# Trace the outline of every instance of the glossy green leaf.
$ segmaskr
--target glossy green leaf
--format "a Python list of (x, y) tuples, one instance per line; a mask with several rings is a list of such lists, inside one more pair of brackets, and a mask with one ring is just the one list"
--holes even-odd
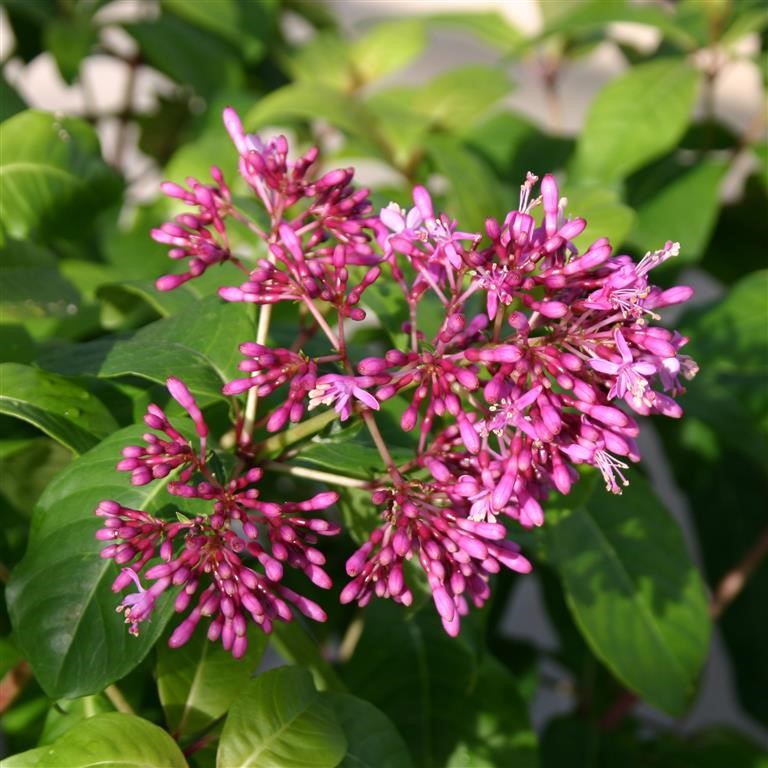
[(401, 608), (387, 602), (376, 602), (366, 610), (364, 630), (353, 656), (343, 670), (351, 692), (371, 702), (389, 717), (403, 736), (417, 765), (423, 768), (451, 767), (494, 768), (498, 766), (536, 766), (536, 738), (528, 723), (526, 709), (514, 680), (490, 655), (481, 660), (463, 635), (456, 639), (447, 637), (431, 605), (407, 620)]
[(499, 183), (483, 159), (454, 139), (446, 136), (434, 136), (429, 140), (428, 152), (435, 164), (437, 171), (447, 178), (450, 185), (446, 209), (450, 216), (458, 219), (464, 231), (483, 231), (484, 220), (490, 216), (503, 217), (505, 200)]
[(0, 367), (0, 412), (29, 422), (76, 453), (82, 453), (97, 444), (101, 438), (113, 431), (118, 426), (107, 408), (95, 397), (81, 386), (61, 376), (17, 363), (2, 363)]
[(345, 687), (333, 667), (323, 655), (322, 651), (316, 639), (309, 628), (304, 625), (302, 621), (293, 621), (289, 622), (275, 622), (270, 639), (270, 643), (279, 653), (281, 657), (295, 664), (299, 664), (310, 671), (317, 689), (323, 691), (329, 690), (336, 691), (345, 691)]
[(376, 507), (371, 500), (371, 491), (353, 488), (341, 488), (337, 490), (340, 496), (338, 504), (341, 514), (345, 532), (359, 545), (363, 544), (369, 537), (373, 530), (382, 524), (381, 509)]
[(404, 741), (391, 721), (378, 709), (367, 701), (345, 693), (323, 693), (322, 698), (330, 704), (341, 726), (347, 741), (347, 753), (337, 768), (412, 768), (412, 761)]
[(718, 213), (720, 186), (729, 166), (721, 160), (703, 159), (681, 176), (658, 190), (654, 196), (638, 208), (636, 221), (631, 236), (631, 241), (645, 250), (654, 250), (663, 246), (665, 241), (681, 242), (681, 251), (677, 263), (696, 261), (701, 257), (713, 232)]
[(146, 326), (128, 338), (106, 337), (51, 353), (43, 358), (46, 367), (67, 374), (89, 374), (107, 377), (134, 375), (163, 384), (170, 375), (182, 379), (193, 393), (220, 398), (223, 382), (239, 375), (237, 365), (242, 358), (238, 350), (238, 343), (253, 338), (254, 325), (247, 307), (236, 303), (227, 303), (212, 295), (191, 305), (184, 311)]
[(106, 295), (117, 296), (124, 295), (140, 298), (156, 312), (164, 318), (190, 309), (194, 306), (198, 305), (202, 298), (195, 288), (194, 283), (180, 286), (172, 291), (157, 291), (153, 281), (147, 280), (132, 280), (104, 286), (97, 291), (100, 299)]
[(713, 428), (738, 451), (766, 466), (768, 454), (768, 331), (765, 320), (768, 307), (768, 271), (764, 270), (748, 275), (736, 284), (723, 299), (710, 308), (695, 310), (687, 314), (682, 322), (682, 330), (692, 341), (683, 349), (701, 366), (698, 375), (688, 386), (688, 392), (682, 403), (688, 414), (696, 416)]
[(115, 709), (104, 693), (73, 699), (61, 699), (53, 704), (47, 715), (44, 727), (38, 743), (49, 745), (54, 743), (68, 731), (80, 726), (83, 721), (96, 715), (108, 712), (114, 712)]
[(243, 658), (236, 659), (217, 642), (212, 644), (207, 637), (207, 626), (200, 625), (190, 641), (180, 648), (171, 650), (165, 643), (158, 644), (156, 673), (158, 694), (163, 708), (168, 729), (175, 737), (191, 735), (206, 728), (215, 720), (225, 714), (232, 702), (240, 692), (249, 675), (254, 672), (260, 660), (268, 639), (263, 631), (254, 625), (249, 626), (249, 646)]
[(0, 247), (0, 313), (3, 323), (40, 317), (66, 317), (76, 313), (80, 307), (81, 299), (79, 292), (61, 273), (55, 257), (52, 253), (28, 240), (23, 241), (8, 239)]
[(343, 732), (329, 703), (321, 698), (314, 686), (309, 672), (299, 667), (281, 667), (265, 673), (247, 683), (241, 694), (232, 705), (223, 730), (217, 757), (217, 768), (335, 768), (346, 753), (347, 743)]
[(33, 237), (43, 241), (80, 235), (99, 213), (114, 203), (119, 197), (122, 183), (117, 173), (102, 161), (98, 138), (92, 127), (81, 120), (56, 116), (29, 109), (12, 117), (0, 126), (0, 144), (4, 148), (0, 165), (0, 177), (4, 190), (0, 200), (0, 224), (15, 238)]
[(554, 563), (562, 579), (568, 604), (575, 620), (594, 652), (626, 686), (640, 695), (647, 702), (669, 713), (680, 714), (688, 707), (708, 651), (710, 628), (707, 601), (702, 580), (687, 552), (681, 532), (645, 482), (633, 472), (632, 481), (620, 499), (610, 495), (599, 485), (585, 505), (554, 515), (548, 531)]
[(134, 715), (118, 713), (106, 713), (89, 718), (73, 730), (69, 731), (46, 750), (37, 763), (38, 768), (87, 768), (108, 765), (114, 768), (132, 768), (140, 766), (162, 766), (166, 768), (184, 768), (188, 765), (178, 745), (165, 731), (148, 721)]
[[(162, 382), (170, 375), (185, 379), (185, 369), (190, 366), (197, 368), (198, 360), (210, 368), (218, 379), (225, 381), (241, 374), (236, 365), (243, 359), (238, 349), (238, 344), (251, 338), (254, 333), (254, 325), (249, 308), (237, 303), (227, 303), (214, 296), (200, 301), (179, 314), (153, 323), (137, 332), (130, 340), (116, 344), (101, 370), (101, 376), (122, 375), (130, 373)], [(206, 375), (207, 394), (221, 395), (218, 380), (214, 386)], [(163, 354), (148, 355), (146, 351), (155, 349)]]
[(580, 186), (576, 184), (565, 184), (562, 193), (568, 200), (568, 215), (575, 217), (584, 217), (587, 221), (587, 229), (573, 241), (582, 252), (599, 237), (607, 237), (616, 249), (625, 239), (631, 230), (635, 217), (633, 210), (622, 202), (613, 190), (600, 186)]
[(101, 690), (133, 669), (150, 650), (162, 632), (173, 611), (172, 600), (162, 596), (151, 620), (145, 623), (138, 638), (131, 636), (115, 608), (121, 600), (110, 590), (119, 568), (110, 560), (102, 559), (99, 554), (103, 545), (94, 538), (100, 522), (93, 512), (102, 499), (113, 499), (126, 506), (155, 512), (177, 501), (166, 493), (164, 480), (140, 487), (131, 487), (128, 477), (114, 468), (123, 446), (137, 442), (145, 429), (139, 425), (118, 431), (68, 466), (48, 487), (38, 503), (33, 517), (27, 554), (13, 572), (6, 594), (12, 623), (18, 644), (29, 661), (41, 686), (51, 698), (74, 698)]
[(424, 50), (427, 41), (423, 21), (411, 18), (402, 20), (378, 23), (366, 34), (354, 42), (350, 50), (350, 61), (356, 75), (364, 84), (404, 68)]
[(17, 754), (8, 756), (0, 761), (0, 768), (34, 768), (38, 765), (40, 760), (48, 751), (48, 747), (38, 747)]
[[(745, 431), (737, 447), (688, 410), (681, 423), (659, 424), (664, 440), (664, 449), (677, 485), (686, 496), (702, 554), (704, 571), (712, 588), (721, 583), (759, 542), (766, 524), (764, 507), (768, 492), (768, 473), (765, 468), (766, 450)], [(768, 646), (768, 623), (754, 620), (768, 603), (768, 569), (759, 567), (752, 573), (742, 589), (720, 617), (717, 625), (729, 653), (740, 706), (759, 722), (768, 723), (768, 657), (762, 650)], [(723, 523), (725, 510), (734, 511), (727, 525)]]
[(578, 142), (571, 177), (583, 180), (617, 181), (675, 146), (686, 130), (697, 95), (701, 75), (685, 59), (658, 59), (632, 68), (602, 89), (591, 105)]
[[(319, 467), (353, 477), (370, 479), (383, 474), (386, 470), (382, 457), (372, 443), (362, 440), (337, 440), (315, 439), (302, 448), (299, 454), (301, 460)], [(411, 450), (389, 446), (392, 457), (396, 464), (400, 464), (411, 459), (413, 455)]]

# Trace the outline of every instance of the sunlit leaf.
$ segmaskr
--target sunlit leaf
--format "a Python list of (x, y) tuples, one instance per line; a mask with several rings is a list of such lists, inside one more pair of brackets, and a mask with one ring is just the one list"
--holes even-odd
[(61, 376), (16, 363), (2, 363), (0, 367), (0, 412), (31, 423), (76, 453), (83, 453), (116, 428), (117, 424), (105, 406), (83, 387)]
[(107, 764), (114, 766), (162, 766), (166, 768), (184, 768), (188, 765), (179, 747), (167, 733), (157, 726), (137, 716), (119, 713), (105, 713), (87, 719), (76, 728), (67, 732), (44, 752), (36, 765), (40, 768), (89, 768)]
[(0, 223), (13, 238), (31, 237), (42, 241), (79, 235), (98, 214), (118, 199), (122, 184), (119, 175), (102, 161), (98, 139), (92, 127), (82, 120), (57, 116), (29, 109), (14, 116), (0, 125), (0, 143), (3, 148), (0, 171), (4, 192), (0, 199)]
[(585, 505), (550, 516), (548, 531), (554, 563), (562, 579), (568, 604), (579, 628), (595, 653), (624, 684), (654, 706), (674, 714), (683, 713), (690, 702), (708, 650), (710, 629), (706, 596), (701, 578), (686, 551), (681, 532), (642, 479), (633, 474), (631, 483), (618, 502), (599, 485)]
[(314, 686), (309, 672), (298, 667), (281, 667), (265, 673), (244, 685), (242, 692), (232, 705), (224, 727), (217, 758), (217, 768), (335, 768), (346, 753), (347, 741), (330, 704), (320, 697)]
[(572, 169), (573, 178), (609, 182), (618, 180), (672, 148), (685, 132), (697, 95), (701, 74), (684, 59), (669, 58), (656, 60), (633, 67), (601, 90), (591, 105), (578, 142)]
[(113, 499), (126, 506), (155, 512), (174, 500), (166, 494), (164, 480), (142, 487), (131, 486), (126, 475), (115, 470), (121, 448), (138, 440), (145, 429), (137, 425), (115, 433), (71, 464), (49, 485), (35, 509), (27, 554), (14, 571), (6, 592), (13, 627), (19, 645), (32, 666), (38, 681), (49, 696), (73, 698), (98, 691), (126, 674), (138, 664), (156, 642), (173, 610), (172, 600), (161, 598), (151, 620), (144, 625), (138, 638), (131, 636), (121, 618), (114, 610), (120, 599), (110, 590), (119, 570), (113, 561), (100, 558), (101, 543), (94, 538), (100, 522), (93, 512), (102, 499)]

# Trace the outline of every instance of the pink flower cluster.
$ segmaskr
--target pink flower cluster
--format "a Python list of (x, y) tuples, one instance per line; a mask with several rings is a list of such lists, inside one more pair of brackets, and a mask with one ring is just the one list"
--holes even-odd
[[(484, 233), (463, 231), (444, 214), (436, 213), (427, 189), (416, 186), (410, 211), (393, 203), (373, 217), (366, 191), (352, 187), (352, 169), (334, 170), (315, 178), (316, 149), (291, 162), (283, 136), (265, 143), (246, 133), (232, 109), (223, 118), (240, 157), (240, 174), (265, 209), (271, 226), (247, 225), (266, 246), (267, 255), (248, 265), (228, 247), (226, 220), (243, 218), (216, 168), (213, 188), (188, 179), (189, 191), (167, 183), (164, 192), (198, 209), (155, 231), (155, 238), (172, 245), (171, 258), (189, 258), (187, 273), (160, 278), (158, 288), (171, 289), (218, 262), (230, 261), (247, 274), (244, 283), (220, 289), (222, 299), (262, 305), (256, 341), (241, 343), (243, 377), (226, 384), (225, 395), (270, 398), (270, 407), (257, 421), (237, 420), (238, 473), (226, 483), (215, 480), (206, 467), (207, 430), (200, 411), (180, 381), (169, 379), (169, 392), (191, 415), (202, 446), (198, 452), (153, 405), (146, 423), (165, 436), (146, 435), (146, 445), (126, 448), (120, 465), (138, 484), (179, 472), (168, 489), (177, 496), (211, 499), (211, 516), (167, 523), (107, 501), (97, 511), (106, 521), (98, 537), (115, 540), (103, 554), (129, 566), (114, 585), (119, 591), (138, 576), (158, 550), (160, 561), (144, 573), (155, 584), (126, 599), (121, 608), (133, 631), (148, 614), (159, 592), (178, 586), (177, 610), (185, 611), (200, 588), (197, 604), (172, 636), (172, 645), (184, 643), (202, 615), (213, 617), (209, 633), (238, 655), (245, 649), (245, 614), (268, 630), (273, 619), (289, 619), (288, 602), (312, 618), (323, 620), (323, 610), (280, 584), (284, 564), (300, 569), (319, 587), (331, 586), (314, 540), (339, 530), (324, 520), (300, 518), (295, 513), (327, 509), (337, 498), (329, 491), (297, 504), (260, 501), (255, 486), (265, 468), (259, 462), (259, 439), (306, 419), (308, 410), (330, 406), (341, 421), (359, 417), (381, 455), (382, 473), (367, 484), (382, 522), (345, 564), (350, 580), (340, 598), (363, 606), (375, 595), (409, 605), (414, 598), (404, 562), (411, 560), (422, 568), (446, 632), (457, 635), (461, 616), (488, 600), (491, 576), (503, 567), (525, 573), (532, 567), (507, 535), (511, 520), (525, 528), (543, 525), (545, 504), (553, 493), (569, 494), (582, 464), (596, 467), (611, 493), (621, 494), (629, 463), (639, 461), (636, 415), (681, 416), (675, 397), (698, 368), (681, 350), (688, 339), (655, 324), (658, 309), (686, 301), (693, 293), (686, 285), (663, 290), (648, 282), (649, 271), (678, 253), (679, 244), (668, 242), (636, 263), (629, 256), (614, 255), (607, 238), (597, 238), (581, 253), (573, 241), (586, 230), (585, 219), (568, 217), (553, 176), (538, 178), (528, 173), (517, 208), (500, 220), (487, 218)], [(357, 356), (349, 342), (365, 315), (365, 290), (383, 281), (400, 294), (405, 321), (393, 330), (390, 316), (377, 319), (400, 343)], [(414, 454), (404, 465), (396, 465), (378, 427), (376, 412), (390, 400)], [(297, 340), (289, 349), (268, 344), (269, 307), (284, 300), (297, 307)], [(318, 333), (328, 342), (324, 355), (308, 356), (303, 347)], [(312, 478), (312, 473), (290, 462), (299, 452), (283, 457), (283, 470)], [(261, 566), (258, 572), (243, 562), (245, 553)]]
[[(172, 396), (189, 414), (200, 438), (197, 448), (170, 424), (163, 410), (150, 404), (144, 423), (171, 438), (166, 441), (151, 432), (144, 435), (145, 446), (127, 446), (117, 468), (131, 473), (131, 484), (142, 485), (167, 475), (173, 469), (180, 470), (177, 479), (167, 484), (168, 492), (182, 499), (196, 498), (211, 501), (211, 515), (167, 521), (106, 499), (96, 510), (104, 525), (96, 534), (99, 540), (110, 542), (100, 554), (124, 567), (112, 586), (117, 593), (133, 582), (139, 591), (126, 597), (119, 607), (132, 634), (139, 634), (139, 625), (152, 614), (157, 599), (169, 588), (176, 588), (175, 611), (186, 612), (196, 598), (195, 604), (170, 637), (169, 644), (175, 648), (187, 642), (203, 616), (209, 618), (208, 639), (221, 642), (237, 658), (246, 651), (248, 617), (268, 633), (274, 620), (290, 621), (290, 603), (311, 619), (324, 622), (326, 615), (320, 606), (281, 584), (285, 566), (301, 570), (318, 587), (329, 588), (332, 582), (323, 568), (325, 557), (315, 546), (319, 536), (336, 535), (340, 528), (326, 520), (299, 516), (328, 508), (339, 496), (327, 490), (301, 502), (262, 502), (257, 485), (263, 473), (257, 466), (242, 471), (227, 483), (220, 482), (206, 464), (205, 439), (209, 431), (195, 400), (183, 383), (171, 377), (166, 384)], [(145, 590), (138, 576), (149, 562), (157, 560), (143, 574), (153, 584)], [(259, 570), (243, 561), (247, 556)]]

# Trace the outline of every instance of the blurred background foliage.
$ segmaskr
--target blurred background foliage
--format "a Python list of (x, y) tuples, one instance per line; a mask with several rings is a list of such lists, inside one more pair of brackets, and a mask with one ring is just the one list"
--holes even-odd
[[(0, 346), (3, 358), (0, 400), (0, 574), (5, 581), (25, 552), (34, 505), (54, 474), (116, 429), (136, 423), (167, 373), (145, 350), (171, 344), (194, 356), (231, 366), (232, 349), (216, 350), (217, 339), (189, 322), (220, 283), (218, 272), (170, 294), (157, 294), (152, 280), (167, 270), (165, 249), (149, 240), (148, 230), (172, 214), (173, 204), (156, 196), (158, 179), (208, 178), (211, 163), (221, 166), (239, 197), (246, 187), (236, 181), (236, 155), (219, 117), (226, 104), (238, 108), (249, 131), (286, 131), (298, 149), (318, 143), (325, 166), (355, 165), (378, 207), (394, 200), (408, 206), (412, 184), (426, 184), (466, 231), (517, 206), (518, 187), (527, 171), (556, 173), (573, 212), (588, 219), (587, 239), (607, 234), (618, 249), (638, 257), (669, 239), (682, 242), (682, 255), (659, 270), (663, 285), (691, 282), (701, 290), (698, 305), (672, 320), (692, 339), (688, 348), (702, 369), (683, 401), (685, 420), (648, 429), (657, 459), (644, 468), (665, 501), (684, 511), (686, 546), (668, 513), (642, 484), (630, 509), (661, 523), (646, 536), (670, 541), (668, 551), (695, 558), (713, 595), (709, 608), (733, 683), (741, 725), (686, 727), (692, 692), (668, 691), (661, 680), (633, 682), (626, 638), (605, 636), (573, 584), (579, 573), (555, 562), (554, 552), (566, 557), (578, 519), (553, 513), (552, 528), (522, 541), (537, 557), (538, 581), (556, 641), (551, 647), (509, 630), (508, 603), (518, 582), (500, 576), (495, 601), (460, 644), (436, 634), (431, 620), (418, 614), (407, 628), (388, 606), (371, 611), (354, 655), (341, 654), (340, 675), (349, 691), (372, 702), (396, 724), (417, 766), (509, 765), (508, 759), (545, 766), (757, 766), (768, 725), (768, 571), (765, 567), (768, 434), (767, 272), (768, 156), (765, 117), (768, 9), (761, 0), (728, 0), (540, 2), (541, 27), (535, 34), (516, 27), (513, 12), (441, 12), (386, 19), (353, 28), (338, 21), (345, 7), (306, 0), (134, 0), (5, 0), (5, 58), (0, 86)], [(3, 606), (0, 622), (3, 748), (10, 753), (53, 743), (83, 719), (116, 708), (108, 695), (60, 699), (32, 676)], [(572, 73), (606, 44), (621, 59), (621, 72), (591, 97), (576, 131), (566, 108)], [(71, 110), (28, 110), (22, 72), (50, 56), (62, 80), (79, 94)], [(168, 655), (161, 647), (120, 682), (121, 691), (143, 717), (162, 723), (161, 704), (150, 671)], [(721, 80), (736, 63), (760, 73), (747, 119), (729, 120), (718, 104)], [(440, 43), (482, 52), (481, 61), (431, 72), (423, 64)], [(722, 579), (736, 567), (750, 577), (737, 596), (720, 602)], [(349, 613), (338, 609), (321, 639), (331, 648), (351, 623)], [(284, 656), (312, 667), (301, 637), (275, 641)], [(218, 387), (202, 369), (194, 389), (215, 412)], [(628, 571), (640, 586), (651, 551), (629, 555)], [(538, 118), (509, 99), (518, 88), (536, 94)], [(238, 318), (212, 309), (230, 344)], [(557, 716), (537, 716), (545, 696), (558, 698)], [(626, 615), (643, 611), (643, 596), (624, 595)], [(682, 719), (674, 720), (635, 700), (633, 691)], [(629, 23), (651, 35), (651, 43), (619, 32)], [(437, 703), (436, 710), (409, 711), (415, 696)], [(114, 73), (111, 80), (94, 80), (98, 62)], [(677, 620), (652, 605), (652, 623)], [(382, 293), (376, 313), (396, 312)], [(608, 537), (621, 503), (606, 513)], [(193, 758), (200, 765), (214, 764), (204, 749)], [(533, 712), (539, 747), (527, 724)]]

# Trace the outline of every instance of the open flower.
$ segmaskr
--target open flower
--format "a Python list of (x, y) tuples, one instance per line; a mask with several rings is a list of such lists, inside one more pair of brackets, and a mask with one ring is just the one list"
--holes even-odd
[(365, 376), (346, 376), (334, 374), (328, 374), (318, 378), (313, 389), (309, 393), (309, 411), (321, 405), (333, 405), (341, 420), (345, 422), (351, 415), (355, 399), (370, 409), (379, 410), (380, 406), (378, 400), (362, 387), (373, 385), (373, 378)]

